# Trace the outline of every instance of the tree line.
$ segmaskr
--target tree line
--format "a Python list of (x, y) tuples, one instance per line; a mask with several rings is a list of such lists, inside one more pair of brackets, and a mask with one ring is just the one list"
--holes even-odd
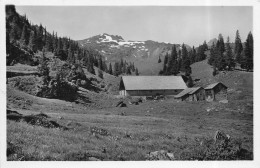
[(134, 69), (133, 63), (126, 63), (126, 61), (120, 64), (116, 62), (114, 65), (114, 73), (111, 67), (111, 62), (109, 67), (99, 52), (91, 48), (86, 49), (79, 46), (77, 42), (67, 37), (59, 37), (56, 32), (49, 33), (46, 28), (41, 25), (35, 25), (30, 22), (26, 16), (27, 15), (22, 16), (17, 13), (14, 5), (6, 5), (6, 47), (7, 57), (9, 56), (13, 58), (17, 57), (18, 54), (14, 52), (13, 48), (17, 47), (30, 53), (33, 54), (39, 51), (50, 52), (54, 53), (54, 55), (60, 59), (65, 61), (71, 64), (78, 64), (86, 67), (90, 73), (95, 74), (94, 66), (98, 67), (102, 71), (98, 73), (100, 77), (103, 76), (102, 72), (103, 71), (117, 76), (124, 73), (129, 74), (132, 72), (136, 72), (137, 75), (139, 70)]
[[(207, 63), (213, 66), (213, 75), (216, 75), (217, 71), (227, 70), (229, 71), (234, 69), (237, 63), (242, 69), (246, 69), (248, 71), (253, 71), (253, 36), (250, 31), (248, 35), (246, 41), (243, 46), (243, 44), (240, 37), (239, 32), (237, 29), (234, 46), (232, 47), (228, 36), (225, 44), (222, 34), (219, 34), (217, 42), (215, 43), (209, 48), (205, 41), (196, 49), (193, 47), (189, 52), (184, 44), (178, 49), (174, 44), (171, 50), (169, 55), (168, 51), (164, 57), (163, 68), (161, 71), (160, 69), (159, 75), (176, 75), (181, 72), (185, 72), (185, 76), (189, 76), (192, 73), (190, 65), (197, 62), (204, 60), (207, 58), (205, 51), (210, 50), (210, 56)], [(158, 58), (158, 63), (162, 62), (161, 57)]]
[(227, 40), (225, 44), (224, 41), (222, 34), (219, 34), (216, 44), (213, 43), (213, 44), (210, 50), (210, 57), (208, 61), (209, 64), (213, 66), (214, 70), (213, 75), (215, 75), (216, 74), (218, 70), (231, 70), (235, 68), (236, 64), (239, 64), (241, 68), (245, 69), (249, 71), (253, 70), (253, 36), (251, 32), (250, 31), (248, 35), (243, 47), (239, 33), (237, 29), (235, 40), (234, 47), (232, 50), (229, 37), (227, 37)]
[[(205, 41), (204, 41), (203, 45), (200, 45), (197, 50), (197, 52), (193, 45), (193, 47), (189, 52), (184, 44), (178, 49), (178, 51), (176, 45), (174, 44), (171, 50), (170, 54), (167, 52), (164, 58), (163, 68), (159, 73), (159, 75), (177, 75), (180, 71), (185, 72), (185, 76), (189, 76), (192, 73), (190, 65), (196, 62), (206, 59), (205, 51), (208, 50), (208, 47)], [(161, 61), (161, 58), (159, 57), (158, 63), (162, 62)]]
[(125, 61), (121, 58), (121, 60), (120, 61), (116, 61), (114, 64), (114, 66), (112, 70), (112, 66), (110, 62), (109, 67), (108, 73), (112, 75), (118, 76), (123, 74), (130, 75), (133, 73), (137, 76), (139, 75), (139, 72), (137, 68), (135, 67), (134, 62), (131, 62), (129, 63)]

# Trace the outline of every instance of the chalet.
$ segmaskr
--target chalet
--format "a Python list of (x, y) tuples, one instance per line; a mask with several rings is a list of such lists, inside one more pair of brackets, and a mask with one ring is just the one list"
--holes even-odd
[(187, 87), (181, 76), (122, 76), (119, 87), (119, 94), (123, 96), (147, 96), (166, 95), (176, 95), (182, 91), (187, 88)]
[(220, 82), (215, 83), (211, 84), (206, 87), (205, 88), (206, 97), (207, 101), (218, 100), (223, 100), (227, 99), (227, 86), (226, 86), (222, 83)]
[(177, 95), (176, 94), (175, 99), (179, 99), (183, 101), (186, 100), (190, 101), (194, 101), (205, 100), (205, 90), (201, 87), (197, 87), (193, 88), (188, 88), (184, 90)]

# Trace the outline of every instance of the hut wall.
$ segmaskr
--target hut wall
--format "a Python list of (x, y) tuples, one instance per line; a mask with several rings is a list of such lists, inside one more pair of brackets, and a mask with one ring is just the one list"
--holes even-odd
[(201, 89), (199, 90), (193, 94), (189, 95), (189, 101), (198, 101), (205, 100), (205, 90), (203, 89)]
[(127, 97), (128, 95), (131, 96), (149, 96), (164, 95), (176, 95), (182, 91), (182, 89), (177, 89), (179, 90), (127, 90), (126, 93)]

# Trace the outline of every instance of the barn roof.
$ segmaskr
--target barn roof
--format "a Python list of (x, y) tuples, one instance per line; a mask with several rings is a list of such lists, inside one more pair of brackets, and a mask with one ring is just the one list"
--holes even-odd
[(188, 94), (193, 94), (201, 88), (202, 87), (196, 87), (194, 88), (188, 88), (179, 93), (179, 94), (173, 97), (177, 98), (180, 98)]
[(186, 89), (187, 87), (181, 76), (122, 76), (122, 80), (124, 84), (125, 88), (125, 90), (162, 90), (181, 89)]
[(209, 85), (204, 89), (212, 89), (219, 84), (221, 84), (226, 87), (223, 83), (219, 82), (216, 83), (214, 83)]

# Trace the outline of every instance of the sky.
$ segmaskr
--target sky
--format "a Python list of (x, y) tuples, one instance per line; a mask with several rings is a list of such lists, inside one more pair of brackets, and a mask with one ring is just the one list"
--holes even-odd
[(223, 7), (219, 6), (210, 7), (188, 6), (183, 7), (179, 6), (16, 6), (17, 12), (22, 15), (26, 14), (29, 20), (35, 24), (41, 24), (46, 27), (49, 32), (56, 31), (58, 35), (70, 37), (74, 40), (81, 40), (100, 34), (105, 33), (122, 36), (126, 40), (136, 40), (140, 41), (151, 40), (161, 42), (166, 42), (178, 44), (184, 43), (196, 47), (204, 42), (204, 40), (208, 41), (213, 38), (217, 38), (220, 32), (224, 37), (226, 41), (227, 36), (229, 36), (232, 43), (234, 41), (236, 30), (239, 30), (242, 41), (245, 41), (249, 31), (253, 31), (253, 8), (244, 6), (236, 7), (227, 6)]

